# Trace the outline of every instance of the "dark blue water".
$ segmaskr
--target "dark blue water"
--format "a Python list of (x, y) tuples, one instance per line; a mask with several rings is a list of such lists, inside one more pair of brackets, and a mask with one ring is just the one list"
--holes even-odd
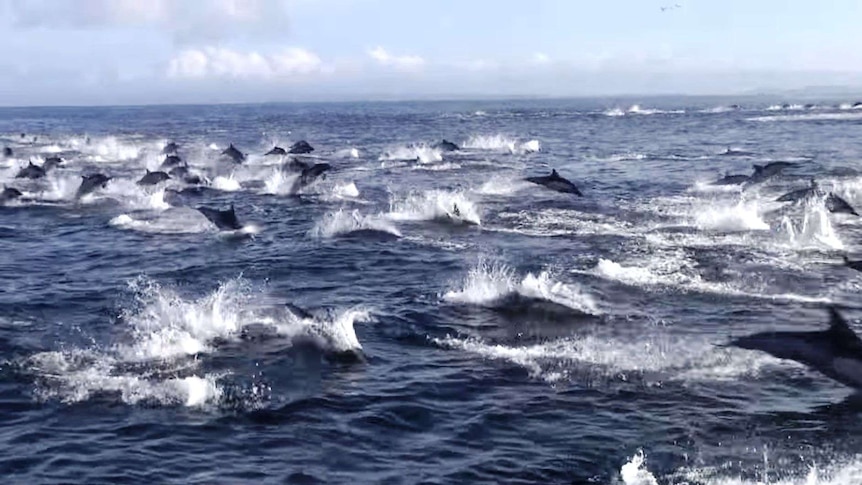
[[(0, 144), (14, 149), (13, 157), (0, 160), (2, 184), (22, 190), (23, 197), (0, 207), (0, 443), (0, 471), (8, 483), (700, 483), (862, 483), (862, 406), (850, 390), (797, 363), (723, 345), (732, 338), (765, 329), (825, 329), (827, 303), (851, 306), (845, 316), (855, 321), (862, 276), (839, 264), (842, 254), (859, 251), (860, 219), (826, 212), (821, 201), (792, 205), (773, 201), (786, 191), (806, 186), (812, 175), (853, 204), (862, 207), (862, 178), (854, 174), (862, 157), (862, 113), (832, 104), (780, 109), (760, 100), (642, 99), (638, 108), (601, 100), (553, 101), (0, 109)], [(180, 143), (180, 154), (208, 183), (195, 192), (176, 179), (151, 188), (135, 185), (146, 169), (158, 169), (168, 140)], [(287, 147), (302, 138), (316, 147), (308, 162), (332, 164), (326, 177), (296, 191), (296, 173), (280, 169), (287, 157), (263, 157), (273, 145)], [(771, 161), (794, 162), (784, 174), (752, 188), (707, 186), (708, 181)], [(546, 175), (553, 167), (576, 184), (585, 197), (559, 193), (522, 181), (525, 176)], [(228, 208), (232, 203), (244, 229), (221, 232), (194, 207)], [(15, 179), (18, 168), (56, 154), (67, 162), (40, 180)], [(81, 175), (99, 172), (114, 177), (105, 187), (76, 201)], [(250, 155), (240, 167), (218, 155), (230, 142)], [(442, 138), (461, 144), (461, 151), (443, 153), (430, 147)]]

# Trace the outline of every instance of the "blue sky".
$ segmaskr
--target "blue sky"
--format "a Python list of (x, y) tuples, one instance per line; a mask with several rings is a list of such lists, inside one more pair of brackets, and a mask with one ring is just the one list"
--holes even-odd
[(857, 25), (862, 13), (862, 1), (803, 2), (798, 0), (592, 0), (0, 0), (0, 43), (6, 47), (0, 63), (0, 105), (180, 103), (530, 95), (563, 96), (675, 93), (714, 94), (789, 89), (813, 85), (862, 85), (862, 33)]

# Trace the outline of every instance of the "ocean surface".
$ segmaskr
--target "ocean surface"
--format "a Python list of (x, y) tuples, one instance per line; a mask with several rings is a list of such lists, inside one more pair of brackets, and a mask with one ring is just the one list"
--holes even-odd
[[(840, 304), (857, 332), (862, 274), (840, 265), (843, 254), (862, 255), (860, 217), (826, 212), (822, 199), (798, 204), (774, 202), (779, 195), (816, 181), (862, 208), (862, 113), (848, 99), (807, 105), (756, 99), (646, 98), (632, 101), (577, 100), (0, 109), (0, 144), (14, 151), (0, 162), (0, 182), (23, 193), (0, 207), (0, 469), (4, 483), (416, 483), (773, 484), (862, 484), (862, 401), (850, 390), (797, 363), (724, 345), (735, 337), (772, 329), (826, 329), (828, 303)], [(297, 191), (297, 173), (281, 169), (290, 157), (262, 155), (276, 145), (286, 148), (305, 139), (316, 149), (305, 161), (332, 164), (325, 176)], [(135, 183), (147, 170), (159, 169), (167, 141), (205, 182), (198, 190), (174, 179), (147, 188)], [(708, 185), (727, 172), (751, 174), (752, 165), (784, 160), (796, 164), (765, 183), (748, 187)], [(219, 232), (195, 207), (228, 208), (232, 203), (243, 229)], [(555, 170), (576, 184), (584, 197), (561, 193), (522, 180)], [(54, 155), (66, 162), (39, 180), (14, 178), (19, 169)], [(100, 172), (113, 178), (104, 187), (76, 200), (82, 175)], [(231, 143), (249, 156), (241, 166), (219, 155)], [(461, 146), (453, 153), (433, 148), (443, 138)]]

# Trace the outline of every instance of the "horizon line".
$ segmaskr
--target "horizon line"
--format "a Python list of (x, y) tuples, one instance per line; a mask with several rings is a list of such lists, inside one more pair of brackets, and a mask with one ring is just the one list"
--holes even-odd
[[(0, 109), (71, 108), (125, 108), (217, 106), (243, 106), (288, 104), (297, 105), (305, 104), (390, 103), (435, 103), (476, 101), (481, 102), (495, 102), (535, 100), (540, 101), (565, 100), (627, 99), (690, 98), (730, 98), (734, 97), (747, 98), (783, 98), (795, 95), (804, 96), (800, 91), (836, 89), (851, 91), (858, 90), (862, 99), (862, 88), (851, 86), (812, 86), (808, 87), (787, 89), (755, 89), (734, 93), (639, 93), (576, 95), (540, 95), (534, 94), (490, 95), (484, 96), (467, 94), (427, 95), (408, 95), (397, 97), (388, 97), (384, 95), (346, 96), (342, 98), (301, 100), (293, 99), (254, 101), (168, 102), (104, 104), (34, 104), (13, 105), (0, 104)], [(823, 99), (840, 97), (838, 93), (823, 93)], [(809, 97), (817, 94), (808, 94)]]

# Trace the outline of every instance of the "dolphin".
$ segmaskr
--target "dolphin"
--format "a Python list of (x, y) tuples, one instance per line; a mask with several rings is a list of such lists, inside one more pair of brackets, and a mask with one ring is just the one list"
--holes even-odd
[(23, 195), (21, 191), (12, 187), (8, 187), (4, 186), (3, 192), (0, 192), (0, 203), (16, 199)]
[(289, 161), (282, 166), (282, 171), (293, 172), (301, 172), (311, 167), (309, 163), (299, 160), (295, 158), (291, 158)]
[(180, 157), (174, 154), (165, 157), (164, 161), (162, 163), (159, 168), (163, 170), (183, 165), (184, 163)]
[(292, 154), (306, 154), (310, 153), (314, 151), (314, 149), (308, 142), (304, 140), (300, 140), (293, 144), (290, 148), (287, 153)]
[(730, 345), (749, 350), (760, 350), (778, 358), (799, 362), (845, 385), (858, 390), (862, 390), (862, 342), (835, 307), (829, 307), (830, 328), (820, 331), (804, 331), (764, 332), (738, 338), (730, 342)]
[(294, 184), (292, 192), (295, 192), (300, 189), (307, 186), (316, 181), (318, 177), (323, 176), (325, 178), (325, 172), (331, 169), (331, 165), (327, 163), (319, 163), (302, 170), (301, 174)]
[(168, 142), (165, 146), (162, 151), (163, 154), (168, 155), (175, 154), (177, 153), (179, 149), (179, 145), (177, 143), (173, 142)]
[(862, 260), (850, 260), (848, 256), (844, 254), (843, 259), (844, 265), (858, 271), (862, 272)]
[(222, 155), (226, 156), (232, 159), (235, 163), (239, 164), (246, 160), (246, 155), (241, 152), (232, 144), (230, 144), (229, 147), (222, 152)]
[(525, 178), (526, 181), (545, 186), (545, 187), (558, 192), (574, 194), (581, 197), (583, 195), (573, 183), (559, 175), (555, 169), (552, 169), (551, 175), (545, 176), (529, 177)]
[(65, 163), (63, 159), (57, 156), (52, 156), (45, 159), (45, 161), (42, 165), (42, 167), (46, 172), (63, 165)]
[(35, 165), (31, 162), (29, 162), (28, 166), (23, 168), (16, 174), (15, 178), (39, 179), (46, 175), (46, 170), (43, 168)]
[(720, 179), (710, 183), (710, 185), (717, 186), (738, 185), (743, 183), (749, 180), (749, 176), (745, 175), (733, 175), (726, 173), (724, 177)]
[(267, 156), (276, 155), (280, 156), (282, 155), (286, 155), (287, 153), (283, 148), (276, 146), (263, 155)]
[(203, 183), (203, 179), (198, 175), (191, 173), (189, 167), (186, 165), (181, 165), (171, 169), (168, 173), (171, 177), (183, 180), (184, 183), (196, 185)]
[(314, 316), (308, 311), (290, 302), (286, 302), (284, 305), (293, 315), (301, 319), (314, 319)]
[(826, 199), (826, 206), (829, 211), (833, 213), (842, 213), (851, 214), (856, 216), (860, 216), (856, 211), (847, 201), (833, 193), (829, 193)]
[(442, 140), (442, 141), (432, 146), (432, 148), (445, 152), (451, 152), (460, 150), (459, 146), (445, 139)]
[(797, 202), (812, 197), (818, 193), (818, 186), (815, 180), (811, 178), (809, 187), (792, 191), (783, 195), (776, 199), (777, 202)]
[(852, 104), (852, 108), (858, 108), (862, 107), (862, 102), (858, 101)]
[(82, 182), (76, 193), (76, 198), (80, 198), (100, 188), (104, 188), (106, 184), (113, 178), (100, 173), (88, 175), (82, 176)]
[(200, 212), (209, 220), (221, 230), (237, 230), (243, 227), (239, 222), (236, 216), (233, 204), (232, 203), (228, 210), (221, 210), (200, 206), (195, 208)]
[(152, 171), (146, 170), (146, 174), (137, 182), (137, 185), (145, 186), (146, 185), (155, 185), (171, 178), (168, 174), (162, 171)]
[(13, 156), (13, 152), (11, 148), (9, 147), (4, 147), (3, 150), (3, 156), (8, 158)]
[(787, 168), (795, 166), (795, 163), (785, 162), (771, 162), (765, 165), (753, 165), (754, 172), (748, 182), (752, 184), (762, 182), (771, 177), (777, 175)]

